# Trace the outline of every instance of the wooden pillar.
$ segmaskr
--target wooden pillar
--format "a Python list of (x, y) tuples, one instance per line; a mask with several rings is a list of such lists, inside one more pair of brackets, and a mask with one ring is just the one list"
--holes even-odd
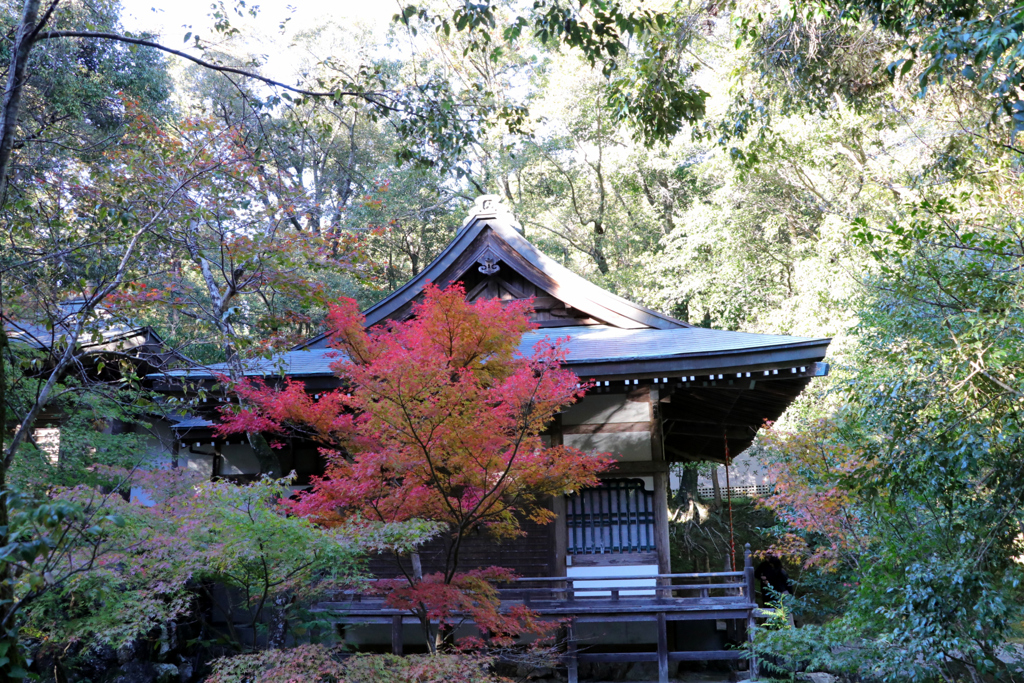
[(392, 648), (392, 653), (398, 656), (403, 655), (403, 619), (402, 615), (394, 615), (392, 618), (391, 630)]
[(578, 657), (576, 637), (575, 618), (571, 616), (566, 626), (567, 640), (567, 663), (568, 683), (578, 683), (579, 679), (578, 672)]
[(661, 422), (660, 395), (659, 388), (653, 385), (650, 389), (651, 409), (651, 434), (652, 460), (659, 465), (654, 475), (654, 522), (655, 542), (658, 564), (659, 574), (671, 574), (671, 558), (669, 544), (668, 497), (669, 479), (665, 457)]
[(666, 614), (660, 611), (657, 615), (658, 643), (658, 649), (657, 653), (658, 659), (658, 667), (659, 683), (668, 683), (669, 678), (668, 665), (668, 643)]
[(567, 539), (566, 506), (565, 496), (555, 495), (552, 500), (552, 510), (556, 516), (554, 522), (554, 557), (553, 576), (564, 577), (567, 572)]
[[(744, 551), (744, 574), (748, 603), (748, 613), (746, 626), (748, 643), (752, 650), (756, 623), (755, 620), (756, 598), (754, 590), (754, 569), (750, 544), (746, 543)], [(750, 680), (756, 680), (758, 676), (758, 661), (753, 651), (749, 660), (749, 668)]]
[[(556, 494), (552, 500), (552, 511), (555, 515), (553, 526), (554, 541), (553, 545), (554, 551), (553, 576), (566, 577), (567, 539), (566, 504), (565, 496)], [(561, 415), (557, 414), (552, 423), (550, 433), (551, 446), (563, 446), (563, 439), (561, 421)]]
[(756, 598), (754, 580), (754, 571), (750, 543), (746, 543), (744, 551), (744, 571), (745, 589), (747, 594), (748, 602), (756, 607)]

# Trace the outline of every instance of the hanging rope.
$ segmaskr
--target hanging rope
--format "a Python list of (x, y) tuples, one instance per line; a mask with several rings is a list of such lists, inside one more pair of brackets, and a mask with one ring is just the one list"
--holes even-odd
[(726, 493), (728, 500), (729, 523), (730, 541), (730, 556), (732, 571), (736, 572), (736, 558), (732, 502), (730, 478), (730, 459), (727, 434), (723, 429), (726, 477)]

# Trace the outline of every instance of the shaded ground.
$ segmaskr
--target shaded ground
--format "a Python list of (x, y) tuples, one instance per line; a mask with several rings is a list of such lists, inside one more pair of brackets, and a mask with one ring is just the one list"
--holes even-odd
[(670, 549), (673, 572), (679, 573), (723, 571), (728, 560), (731, 548), (735, 547), (737, 569), (742, 568), (744, 547), (748, 541), (755, 552), (768, 545), (769, 540), (763, 531), (778, 523), (771, 511), (757, 506), (756, 501), (749, 498), (735, 497), (732, 501), (732, 534), (730, 528), (728, 504), (727, 500), (719, 507), (708, 501), (701, 500), (692, 505), (688, 501), (674, 500), (674, 504), (679, 506), (675, 518), (670, 524)]

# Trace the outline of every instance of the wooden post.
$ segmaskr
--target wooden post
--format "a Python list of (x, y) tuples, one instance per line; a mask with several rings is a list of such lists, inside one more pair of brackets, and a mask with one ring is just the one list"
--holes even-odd
[[(650, 414), (651, 422), (650, 427), (652, 451), (652, 460), (660, 465), (654, 473), (654, 497), (653, 495), (655, 546), (659, 574), (671, 574), (671, 568), (668, 513), (668, 498), (669, 478), (663, 445), (660, 402), (660, 393), (658, 387), (652, 385), (650, 392), (651, 410)], [(671, 597), (671, 591), (658, 591), (658, 597)], [(671, 580), (659, 579), (657, 585), (669, 585)]]
[[(554, 557), (553, 576), (564, 577), (567, 573), (567, 538), (568, 534), (566, 518), (566, 501), (564, 495), (554, 495), (552, 501), (552, 510), (555, 516), (553, 527), (554, 539)], [(554, 418), (550, 431), (550, 442), (552, 446), (563, 446), (563, 439), (560, 413)]]
[(658, 667), (659, 683), (668, 683), (669, 678), (668, 665), (668, 646), (667, 627), (666, 614), (660, 611), (657, 615), (658, 643)]
[(746, 543), (744, 551), (744, 576), (746, 587), (748, 602), (756, 606), (756, 599), (754, 581), (754, 571), (750, 543)]
[(748, 613), (746, 626), (748, 643), (751, 648), (751, 656), (749, 660), (749, 666), (750, 680), (756, 680), (758, 676), (758, 666), (757, 659), (753, 651), (754, 632), (756, 624), (754, 614), (757, 606), (754, 588), (754, 569), (750, 544), (746, 543), (744, 551), (744, 574), (748, 604)]
[(392, 646), (392, 652), (394, 655), (403, 656), (403, 619), (402, 615), (394, 615), (392, 618), (391, 632)]
[[(668, 509), (668, 473), (664, 471), (654, 473), (654, 494), (653, 498), (654, 514), (655, 547), (657, 558), (659, 574), (671, 574), (671, 560), (669, 534)], [(667, 585), (671, 580), (659, 580), (659, 585)]]
[(578, 683), (579, 679), (578, 674), (578, 658), (575, 623), (575, 618), (571, 617), (568, 622), (566, 630), (567, 636), (567, 663), (568, 683)]
[(553, 527), (554, 539), (554, 557), (553, 576), (566, 576), (567, 560), (567, 548), (568, 534), (566, 518), (566, 501), (564, 495), (554, 495), (552, 499), (552, 510), (555, 516)]

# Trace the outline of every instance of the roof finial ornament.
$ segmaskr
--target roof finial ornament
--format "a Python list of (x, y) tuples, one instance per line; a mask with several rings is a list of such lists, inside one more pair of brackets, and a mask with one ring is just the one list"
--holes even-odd
[(463, 223), (463, 228), (478, 218), (491, 218), (500, 219), (521, 234), (523, 233), (523, 228), (515, 218), (510, 209), (502, 203), (501, 195), (491, 194), (486, 194), (477, 197), (467, 217)]

